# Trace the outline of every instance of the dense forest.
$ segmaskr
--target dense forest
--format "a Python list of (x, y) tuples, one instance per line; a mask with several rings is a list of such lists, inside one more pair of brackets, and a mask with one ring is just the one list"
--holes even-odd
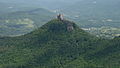
[[(61, 20), (63, 21), (56, 19), (49, 21), (48, 23), (33, 31), (27, 34), (21, 36), (15, 37), (0, 37), (0, 68), (120, 68), (120, 37), (116, 37), (113, 39), (106, 39), (100, 38), (90, 34), (87, 32), (78, 27), (75, 23), (67, 20)], [(68, 30), (69, 24), (71, 24), (72, 30)]]

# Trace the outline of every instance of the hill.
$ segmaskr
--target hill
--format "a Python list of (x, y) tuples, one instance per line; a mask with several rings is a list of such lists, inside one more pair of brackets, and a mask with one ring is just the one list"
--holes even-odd
[(61, 20), (55, 19), (50, 21), (46, 24), (32, 32), (22, 36), (16, 37), (1, 37), (0, 40), (0, 54), (1, 52), (0, 59), (0, 67), (3, 68), (119, 68), (120, 66), (120, 43), (120, 39), (119, 37), (111, 40), (103, 39), (98, 38), (93, 36), (81, 29), (73, 22), (66, 20)]
[(0, 35), (5, 36), (13, 36), (20, 35), (28, 33), (33, 30), (39, 27), (44, 24), (46, 23), (44, 22), (46, 22), (53, 18), (55, 14), (52, 12), (48, 10), (41, 8), (39, 8), (37, 9), (25, 11), (20, 11), (4, 14), (0, 15)]

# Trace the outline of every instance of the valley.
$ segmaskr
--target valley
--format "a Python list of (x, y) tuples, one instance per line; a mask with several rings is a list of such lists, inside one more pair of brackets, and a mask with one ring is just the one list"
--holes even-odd
[(120, 28), (107, 27), (95, 28), (97, 27), (93, 27), (89, 28), (81, 28), (84, 30), (92, 34), (98, 36), (96, 37), (106, 38), (113, 39), (115, 37), (120, 36)]

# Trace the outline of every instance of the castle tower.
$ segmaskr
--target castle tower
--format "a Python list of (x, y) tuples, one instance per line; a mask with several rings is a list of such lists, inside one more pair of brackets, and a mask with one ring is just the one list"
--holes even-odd
[(63, 15), (62, 14), (58, 14), (57, 17), (58, 18), (56, 19), (63, 20)]

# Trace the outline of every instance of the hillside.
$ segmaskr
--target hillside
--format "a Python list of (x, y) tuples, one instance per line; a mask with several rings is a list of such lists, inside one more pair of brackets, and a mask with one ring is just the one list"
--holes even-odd
[[(1, 37), (0, 40), (0, 54), (1, 52), (0, 59), (0, 68), (119, 68), (120, 66), (120, 43), (120, 39), (119, 37), (111, 40), (103, 39), (98, 38), (93, 36), (81, 29), (73, 22), (66, 20), (61, 21), (57, 19), (56, 19), (49, 21), (49, 22), (38, 29), (35, 30), (28, 34), (22, 36), (16, 37)], [(69, 28), (70, 25), (72, 28), (73, 29)]]
[(41, 26), (54, 17), (55, 14), (51, 12), (48, 10), (41, 8), (37, 8), (39, 9), (35, 9), (26, 11), (20, 11), (4, 14), (0, 15), (0, 35), (5, 36), (13, 36), (20, 35), (28, 33), (37, 28)]

